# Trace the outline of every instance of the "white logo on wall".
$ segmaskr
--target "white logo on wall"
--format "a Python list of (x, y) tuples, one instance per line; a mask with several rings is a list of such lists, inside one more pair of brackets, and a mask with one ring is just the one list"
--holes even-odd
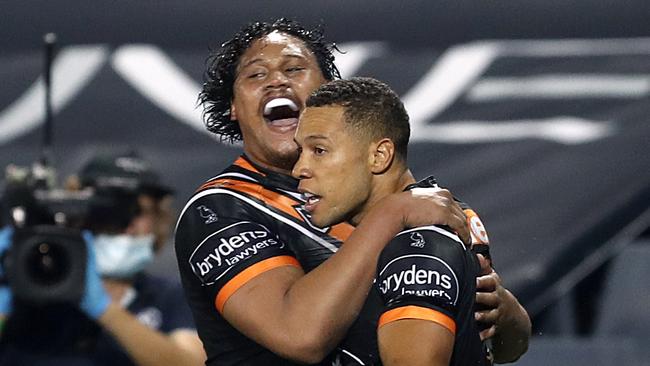
[[(570, 69), (562, 70), (562, 64), (541, 74), (538, 69), (519, 72), (512, 75), (493, 75), (486, 73), (495, 62), (510, 57), (519, 59), (540, 60), (543, 65), (550, 59), (577, 57), (646, 58), (650, 55), (650, 41), (646, 38), (619, 39), (480, 41), (456, 45), (446, 50), (439, 58), (432, 60), (432, 66), (411, 89), (401, 96), (410, 115), (413, 141), (457, 143), (485, 143), (535, 138), (570, 144), (586, 143), (609, 136), (618, 129), (617, 120), (595, 119), (590, 115), (549, 115), (512, 120), (506, 116), (492, 120), (483, 120), (479, 114), (466, 119), (432, 124), (445, 111), (459, 101), (470, 104), (493, 102), (510, 98), (538, 101), (561, 98), (571, 103), (572, 99), (593, 98), (634, 101), (647, 95), (647, 82), (644, 76), (635, 75), (633, 68), (613, 69), (609, 63), (587, 74)], [(200, 109), (195, 108), (196, 95), (201, 91), (201, 85), (176, 64), (163, 50), (153, 45), (124, 45), (114, 50), (102, 45), (75, 45), (62, 48), (54, 61), (52, 70), (53, 84), (60, 86), (53, 91), (53, 113), (57, 113), (76, 100), (108, 64), (132, 87), (173, 118), (202, 133), (209, 133), (204, 127)], [(45, 89), (43, 79), (39, 78), (23, 94), (0, 111), (0, 144), (16, 138), (43, 123), (42, 95)], [(380, 42), (360, 42), (341, 47), (350, 51), (336, 60), (340, 70), (347, 77), (354, 76), (367, 61), (376, 58), (391, 58), (390, 49)], [(626, 65), (624, 61), (615, 65)]]

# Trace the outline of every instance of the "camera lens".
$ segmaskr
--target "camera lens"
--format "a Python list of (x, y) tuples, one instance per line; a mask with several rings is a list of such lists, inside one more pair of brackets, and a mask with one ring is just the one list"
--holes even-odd
[(68, 274), (70, 266), (70, 262), (69, 253), (60, 245), (56, 243), (41, 242), (31, 248), (31, 249), (26, 255), (27, 273), (31, 280), (40, 285), (46, 286), (56, 284), (65, 279)]

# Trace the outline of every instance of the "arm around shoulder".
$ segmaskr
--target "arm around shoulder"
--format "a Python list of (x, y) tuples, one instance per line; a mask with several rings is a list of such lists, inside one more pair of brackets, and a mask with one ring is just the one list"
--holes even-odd
[[(400, 231), (406, 227), (427, 224), (447, 224), (458, 215), (449, 213), (448, 199), (444, 198), (442, 202), (431, 197), (414, 196), (409, 192), (402, 192), (385, 198), (371, 209), (336, 253), (313, 270), (305, 274), (299, 266), (291, 263), (272, 262), (273, 258), (292, 255), (283, 251), (266, 257), (271, 266), (259, 265), (264, 270), (247, 272), (248, 265), (239, 261), (240, 268), (229, 272), (227, 276), (242, 275), (235, 281), (219, 276), (214, 267), (206, 264), (204, 270), (185, 271), (188, 277), (200, 272), (204, 278), (196, 279), (205, 284), (214, 283), (215, 277), (224, 278), (219, 289), (215, 288), (216, 298), (205, 300), (214, 303), (217, 299), (219, 310), (227, 321), (245, 335), (269, 350), (285, 358), (308, 363), (319, 362), (340, 342), (362, 307), (373, 280), (379, 254), (388, 242)], [(187, 254), (205, 251), (205, 259), (209, 258), (221, 241), (219, 235), (225, 235), (225, 231), (201, 241), (201, 250), (186, 250)], [(180, 226), (177, 232), (177, 256), (179, 243), (179, 232), (183, 230)], [(274, 233), (269, 232), (270, 238), (277, 238)], [(243, 226), (256, 224), (250, 221)], [(259, 257), (253, 265), (260, 264)], [(237, 228), (231, 225), (228, 230)], [(186, 263), (186, 258), (179, 262)]]
[(410, 192), (402, 192), (385, 198), (369, 211), (338, 251), (318, 267), (306, 274), (295, 266), (285, 266), (267, 271), (248, 281), (229, 297), (223, 309), (223, 316), (241, 332), (273, 352), (290, 359), (308, 363), (319, 362), (340, 342), (361, 309), (373, 281), (379, 255), (388, 242), (405, 227), (436, 223), (449, 220), (448, 207), (430, 197), (412, 196)]
[[(248, 280), (228, 297), (223, 308), (223, 317), (241, 332), (266, 348), (283, 357), (302, 362), (313, 363), (321, 361), (341, 340), (361, 309), (373, 280), (379, 254), (385, 245), (402, 229), (403, 221), (399, 215), (385, 215), (383, 209), (371, 211), (335, 254), (306, 275), (298, 266), (283, 266), (267, 270)], [(391, 205), (398, 202), (392, 201), (386, 204)]]

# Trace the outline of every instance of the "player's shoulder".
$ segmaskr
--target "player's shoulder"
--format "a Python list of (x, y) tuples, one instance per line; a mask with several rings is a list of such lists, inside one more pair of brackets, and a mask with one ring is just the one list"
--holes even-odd
[(443, 252), (453, 251), (454, 252), (464, 252), (468, 249), (459, 237), (455, 233), (444, 227), (432, 225), (430, 226), (422, 226), (402, 231), (395, 236), (387, 246), (385, 251), (400, 253), (420, 253)]
[(459, 296), (462, 282), (467, 272), (467, 263), (468, 254), (467, 249), (460, 239), (454, 234), (440, 227), (434, 226), (426, 226), (403, 231), (394, 238), (382, 253), (378, 262), (376, 282), (381, 295), (387, 304), (405, 304), (406, 299), (431, 300), (444, 307), (455, 306)]
[(378, 266), (378, 272), (383, 272), (386, 268), (391, 267), (409, 266), (413, 264), (422, 263), (435, 263), (434, 268), (440, 265), (451, 268), (462, 269), (466, 267), (469, 250), (467, 246), (463, 243), (457, 235), (444, 228), (437, 226), (424, 226), (417, 228), (406, 230), (399, 233), (386, 247), (380, 255)]
[(218, 216), (225, 214), (235, 215), (242, 210), (242, 203), (248, 199), (250, 195), (263, 189), (260, 183), (256, 177), (244, 170), (239, 170), (227, 169), (220, 174), (209, 179), (199, 186), (186, 202), (179, 215), (179, 224), (183, 221), (187, 220), (189, 216), (198, 216), (197, 220), (202, 221), (206, 224), (210, 224), (217, 221)]
[(237, 197), (208, 190), (201, 190), (196, 193), (186, 203), (180, 213), (175, 228), (175, 245), (177, 250), (181, 249), (189, 255), (199, 245), (210, 238), (217, 239), (230, 235), (239, 230), (248, 231), (250, 222), (260, 221), (257, 213), (251, 208), (241, 203)]
[[(467, 219), (468, 227), (469, 225), (473, 245), (481, 244), (485, 245), (489, 245), (489, 239), (484, 225), (476, 211), (466, 202), (455, 195), (453, 197), (455, 201), (463, 211)], [(448, 189), (453, 192), (453, 190), (443, 184), (440, 184), (434, 176), (429, 176), (415, 183), (409, 185), (404, 189), (407, 190), (422, 188), (441, 188)]]
[(213, 226), (220, 221), (220, 219), (226, 216), (230, 218), (238, 218), (236, 217), (246, 218), (246, 215), (240, 215), (246, 211), (241, 209), (237, 202), (237, 197), (219, 192), (211, 192), (207, 190), (196, 192), (186, 203), (178, 216), (177, 228), (188, 226), (194, 227), (198, 225), (203, 226)]

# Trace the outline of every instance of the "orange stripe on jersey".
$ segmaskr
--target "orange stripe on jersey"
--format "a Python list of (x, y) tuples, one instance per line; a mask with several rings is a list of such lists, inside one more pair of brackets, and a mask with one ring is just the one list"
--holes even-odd
[(229, 187), (232, 187), (233, 185), (237, 185), (242, 183), (242, 181), (226, 178), (221, 178), (219, 179), (210, 181), (205, 183), (197, 189), (196, 193), (207, 188)]
[(341, 242), (345, 242), (348, 238), (354, 229), (354, 227), (350, 224), (344, 222), (336, 225), (332, 226), (329, 233), (328, 234), (333, 237), (341, 241)]
[(295, 266), (301, 268), (300, 264), (298, 262), (294, 257), (286, 256), (277, 256), (259, 262), (247, 268), (226, 283), (218, 293), (215, 300), (215, 306), (220, 313), (223, 313), (223, 308), (226, 302), (236, 291), (253, 278), (269, 270), (284, 266)]
[[(292, 198), (272, 191), (265, 188), (260, 184), (253, 182), (248, 182), (227, 178), (221, 178), (203, 184), (197, 191), (203, 190), (207, 188), (215, 188), (222, 187), (243, 193), (256, 198), (262, 201), (269, 206), (277, 208), (286, 214), (301, 221), (305, 219), (296, 211), (295, 206), (302, 203)], [(341, 223), (336, 225), (332, 226), (328, 234), (344, 243), (355, 228), (347, 223)], [(240, 158), (243, 162), (247, 163), (246, 161)]]
[(294, 208), (299, 202), (291, 198), (266, 189), (257, 183), (244, 182), (238, 181), (236, 185), (229, 186), (228, 188), (241, 192), (261, 200), (269, 206), (274, 207), (297, 219), (302, 220), (302, 218)]
[(233, 164), (234, 165), (241, 167), (245, 169), (262, 175), (265, 176), (266, 174), (260, 171), (250, 164), (247, 160), (240, 156)]
[(472, 238), (472, 244), (489, 244), (487, 232), (482, 222), (477, 214), (471, 209), (465, 209), (464, 212), (466, 216), (467, 222), (470, 229), (470, 233)]
[(394, 321), (405, 319), (417, 319), (431, 321), (443, 326), (449, 330), (452, 334), (456, 335), (456, 323), (451, 317), (438, 311), (431, 309), (412, 305), (410, 306), (405, 306), (389, 310), (381, 315), (378, 326), (379, 327)]
[(251, 182), (246, 182), (227, 179), (219, 179), (204, 185), (201, 189), (211, 187), (223, 187), (243, 193), (249, 196), (254, 197), (262, 201), (269, 206), (276, 208), (288, 215), (302, 221), (302, 218), (294, 208), (294, 206), (301, 203), (291, 198), (275, 192), (266, 189), (257, 183)]
[[(206, 188), (232, 185), (234, 182), (238, 183), (241, 181), (226, 178), (224, 179), (219, 179), (208, 181), (198, 188), (196, 192), (200, 191)], [(241, 167), (249, 171), (265, 176), (265, 173), (261, 172), (250, 164), (247, 160), (242, 157), (240, 157), (232, 164)]]

